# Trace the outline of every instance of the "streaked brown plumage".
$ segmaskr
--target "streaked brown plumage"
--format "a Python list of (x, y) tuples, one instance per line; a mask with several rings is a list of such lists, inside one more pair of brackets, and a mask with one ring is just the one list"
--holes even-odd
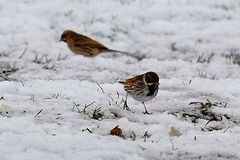
[(66, 42), (69, 48), (72, 52), (76, 54), (80, 54), (88, 57), (92, 57), (104, 52), (117, 52), (125, 54), (129, 54), (128, 53), (120, 51), (114, 50), (108, 48), (102, 44), (86, 36), (82, 35), (70, 30), (67, 30), (63, 32), (61, 36), (61, 40), (59, 41), (63, 41)]
[(127, 92), (125, 101), (124, 106), (127, 110), (130, 110), (127, 104), (127, 97), (129, 93), (132, 97), (134, 99), (143, 103), (145, 110), (144, 114), (149, 114), (144, 103), (144, 102), (149, 101), (155, 97), (157, 95), (158, 91), (159, 79), (158, 75), (154, 72), (150, 71), (141, 75), (136, 76), (132, 78), (127, 79), (124, 81), (120, 81), (118, 82), (124, 85), (124, 90)]

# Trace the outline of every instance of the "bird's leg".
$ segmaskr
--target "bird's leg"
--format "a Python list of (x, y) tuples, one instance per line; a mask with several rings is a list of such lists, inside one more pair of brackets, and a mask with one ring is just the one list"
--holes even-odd
[(128, 93), (126, 93), (126, 97), (124, 103), (123, 109), (127, 109), (125, 110), (130, 111), (132, 110), (128, 107), (127, 103), (127, 99)]
[(145, 112), (142, 113), (146, 114), (151, 114), (153, 113), (149, 113), (147, 110), (144, 102), (142, 102), (143, 106), (144, 106)]

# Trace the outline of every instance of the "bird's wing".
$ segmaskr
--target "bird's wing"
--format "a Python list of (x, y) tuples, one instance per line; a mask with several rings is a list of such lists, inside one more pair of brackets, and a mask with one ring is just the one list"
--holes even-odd
[(131, 85), (129, 86), (133, 86), (137, 83), (142, 83), (143, 75), (139, 75), (132, 78), (128, 79), (126, 79), (126, 84)]
[(77, 45), (86, 46), (90, 46), (94, 48), (105, 49), (107, 49), (107, 47), (106, 47), (102, 44), (86, 36), (79, 34), (78, 35), (78, 40), (77, 40), (80, 44)]

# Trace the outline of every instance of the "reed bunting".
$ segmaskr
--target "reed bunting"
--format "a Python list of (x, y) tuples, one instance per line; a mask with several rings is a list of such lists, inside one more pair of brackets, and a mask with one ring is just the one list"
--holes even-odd
[(125, 108), (129, 111), (131, 111), (127, 104), (127, 97), (129, 93), (135, 101), (136, 100), (142, 102), (145, 110), (144, 114), (150, 114), (147, 110), (146, 106), (145, 106), (144, 102), (152, 100), (157, 94), (158, 92), (159, 79), (158, 75), (154, 72), (150, 72), (152, 71), (139, 75), (138, 75), (132, 78), (127, 79), (124, 81), (117, 81), (120, 83), (124, 85), (124, 89), (127, 93), (126, 92), (126, 97), (123, 108), (125, 109)]
[(104, 52), (117, 52), (129, 55), (127, 54), (129, 53), (125, 52), (114, 50), (108, 48), (102, 44), (88, 37), (70, 30), (67, 30), (63, 32), (61, 36), (61, 40), (59, 41), (63, 41), (66, 42), (69, 48), (72, 52), (76, 54), (80, 54), (88, 57), (92, 57)]

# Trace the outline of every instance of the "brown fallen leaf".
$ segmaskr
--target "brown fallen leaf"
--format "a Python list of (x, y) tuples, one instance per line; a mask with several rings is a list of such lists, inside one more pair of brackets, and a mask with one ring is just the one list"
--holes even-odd
[(169, 134), (170, 138), (171, 137), (177, 136), (178, 137), (182, 135), (182, 133), (176, 128), (172, 126), (171, 129), (168, 134)]
[(117, 126), (113, 128), (110, 132), (110, 135), (115, 135), (121, 137), (122, 137), (122, 129), (117, 127), (119, 126), (117, 124)]

